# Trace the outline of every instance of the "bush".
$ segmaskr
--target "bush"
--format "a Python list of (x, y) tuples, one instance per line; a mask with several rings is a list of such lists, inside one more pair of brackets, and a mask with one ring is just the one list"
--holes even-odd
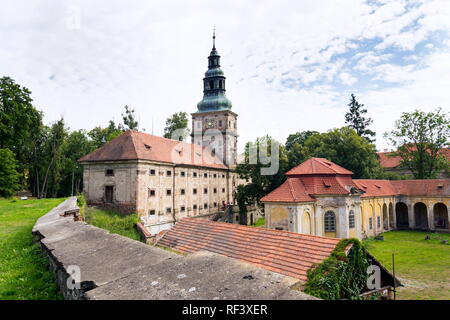
[[(362, 299), (360, 295), (366, 284), (368, 276), (367, 271), (370, 262), (366, 252), (361, 242), (357, 239), (342, 239), (336, 246), (330, 256), (321, 263), (314, 266), (307, 273), (307, 280), (305, 288), (305, 293), (324, 299), (331, 300), (346, 299), (357, 300)], [(345, 250), (350, 243), (352, 247), (348, 255), (345, 254)]]

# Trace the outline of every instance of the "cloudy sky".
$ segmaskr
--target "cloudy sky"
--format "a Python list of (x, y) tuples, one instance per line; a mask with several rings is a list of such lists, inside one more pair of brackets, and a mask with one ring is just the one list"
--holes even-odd
[(207, 57), (211, 49), (213, 25), (217, 30), (217, 48), (222, 57), (222, 67), (227, 77), (227, 95), (233, 103), (233, 109), (238, 115), (239, 145), (267, 133), (283, 142), (289, 133), (306, 130), (322, 131), (343, 125), (349, 97), (352, 92), (364, 103), (374, 121), (372, 128), (377, 132), (377, 146), (379, 150), (389, 148), (381, 134), (391, 128), (401, 113), (415, 109), (432, 110), (439, 106), (450, 110), (450, 0), (384, 1), (378, 0), (214, 1), (114, 1), (110, 0), (62, 1), (2, 0), (0, 4), (0, 76), (9, 76), (30, 89), (36, 107), (44, 111), (46, 124), (63, 116), (72, 130), (104, 125), (111, 119), (119, 121), (125, 103), (135, 109), (142, 128), (150, 132), (161, 136), (167, 116), (178, 111), (194, 112), (202, 96), (202, 79), (207, 67)]

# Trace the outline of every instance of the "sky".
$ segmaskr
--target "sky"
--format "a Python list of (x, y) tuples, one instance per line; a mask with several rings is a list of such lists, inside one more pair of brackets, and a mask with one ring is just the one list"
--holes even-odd
[(216, 27), (216, 45), (226, 77), (227, 96), (233, 103), (232, 110), (238, 114), (239, 150), (248, 142), (267, 133), (283, 143), (289, 134), (306, 130), (324, 131), (345, 125), (345, 115), (351, 92), (368, 110), (368, 115), (373, 118), (372, 130), (377, 131), (376, 144), (379, 151), (392, 148), (383, 137), (383, 133), (392, 129), (402, 112), (410, 112), (417, 108), (429, 112), (438, 107), (450, 111), (450, 0), (372, 0), (222, 1), (143, 1), (88, 0), (82, 1), (0, 0), (0, 76), (7, 76), (31, 90), (35, 106), (44, 112), (44, 122), (49, 125), (63, 116), (71, 130), (90, 129), (98, 125), (106, 126), (109, 120), (120, 121), (125, 104), (135, 110), (142, 130), (162, 136), (166, 118), (178, 111), (193, 113), (202, 97), (202, 80), (207, 69), (207, 58), (212, 46), (212, 29)]

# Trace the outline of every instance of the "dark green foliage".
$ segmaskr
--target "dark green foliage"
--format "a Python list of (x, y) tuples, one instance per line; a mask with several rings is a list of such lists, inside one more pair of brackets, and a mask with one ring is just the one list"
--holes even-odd
[(19, 175), (17, 171), (18, 164), (14, 157), (14, 153), (8, 149), (0, 149), (0, 197), (10, 197), (15, 194), (15, 193), (19, 188)]
[[(360, 295), (365, 287), (367, 282), (367, 269), (371, 262), (361, 242), (357, 239), (343, 239), (337, 245), (329, 257), (321, 263), (314, 266), (307, 272), (307, 280), (305, 288), (305, 293), (324, 299), (331, 300), (346, 299), (357, 300), (361, 299)], [(345, 254), (345, 250), (349, 245), (353, 245), (348, 255)]]
[(267, 149), (267, 157), (271, 158), (271, 150), (272, 143), (278, 143), (271, 136), (266, 135), (265, 137), (257, 138), (255, 142), (250, 142), (246, 144), (245, 155), (245, 162), (237, 165), (236, 170), (241, 178), (247, 180), (249, 184), (237, 188), (236, 193), (236, 199), (242, 211), (244, 203), (248, 205), (256, 203), (259, 203), (260, 198), (280, 186), (285, 180), (284, 173), (288, 165), (288, 160), (286, 151), (283, 145), (279, 144), (279, 155), (278, 159), (273, 159), (270, 161), (277, 161), (279, 168), (275, 174), (271, 175), (262, 175), (261, 168), (270, 166), (270, 164), (265, 164), (261, 162), (259, 157), (257, 156), (256, 164), (250, 163), (250, 149), (255, 148), (257, 152), (256, 155), (261, 155), (262, 153), (261, 148), (266, 145)]
[(358, 135), (356, 131), (348, 127), (341, 127), (343, 128), (330, 130), (327, 132), (314, 135), (310, 137), (305, 141), (305, 145), (311, 157), (318, 157), (325, 158), (353, 172), (353, 178), (358, 179), (365, 178), (369, 179), (382, 178), (383, 172), (380, 166), (377, 158), (375, 146), (366, 139)]
[(172, 136), (176, 130), (179, 136), (179, 141), (185, 141), (187, 136), (188, 136), (190, 131), (188, 128), (189, 123), (188, 116), (187, 112), (178, 112), (170, 116), (166, 121), (166, 125), (164, 129), (164, 137), (172, 140)]
[(352, 128), (356, 131), (358, 135), (364, 138), (371, 143), (375, 141), (375, 140), (371, 138), (375, 136), (375, 132), (372, 131), (367, 127), (374, 121), (370, 118), (365, 118), (363, 115), (367, 113), (367, 109), (364, 109), (364, 104), (360, 104), (356, 99), (355, 95), (351, 94), (350, 104), (348, 104), (349, 108), (349, 112), (347, 112), (345, 116), (346, 122)]
[(450, 166), (446, 157), (440, 153), (440, 149), (448, 147), (450, 134), (450, 120), (447, 114), (439, 108), (434, 112), (424, 112), (419, 110), (409, 113), (402, 113), (400, 119), (396, 121), (394, 130), (384, 134), (385, 136), (397, 150), (392, 155), (401, 157), (401, 166), (410, 170), (413, 174), (415, 179), (429, 179), (436, 178), (440, 171), (450, 171)]

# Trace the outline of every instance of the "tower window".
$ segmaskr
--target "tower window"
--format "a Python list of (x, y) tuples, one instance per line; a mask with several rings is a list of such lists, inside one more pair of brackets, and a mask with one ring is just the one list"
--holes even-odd
[(219, 79), (219, 88), (222, 89), (223, 84), (221, 79), (220, 81)]
[(214, 81), (209, 81), (209, 83), (210, 89), (214, 89)]

